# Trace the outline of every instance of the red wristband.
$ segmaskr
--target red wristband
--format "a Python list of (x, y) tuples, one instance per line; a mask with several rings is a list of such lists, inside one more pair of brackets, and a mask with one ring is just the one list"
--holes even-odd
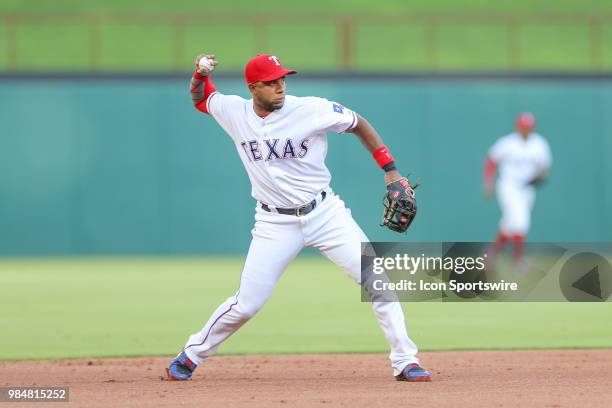
[(383, 168), (388, 164), (394, 162), (394, 158), (393, 157), (390, 153), (388, 149), (384, 144), (383, 146), (382, 146), (372, 153), (372, 155), (379, 166), (379, 167)]

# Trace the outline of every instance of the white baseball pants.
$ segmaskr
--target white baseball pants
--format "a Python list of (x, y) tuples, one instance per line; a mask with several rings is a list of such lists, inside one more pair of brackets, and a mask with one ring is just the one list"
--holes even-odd
[[(238, 292), (218, 307), (200, 332), (193, 334), (187, 342), (184, 349), (188, 357), (198, 365), (207, 357), (215, 354), (219, 346), (254, 315), (266, 302), (271, 295), (279, 279), (287, 266), (305, 246), (317, 248), (328, 258), (341, 268), (357, 283), (361, 283), (361, 242), (366, 242), (367, 238), (339, 197), (333, 194), (328, 194), (325, 200), (307, 215), (300, 217), (265, 211), (257, 206), (255, 217), (256, 222), (252, 232), (253, 236), (242, 274)], [(402, 307), (399, 302), (372, 302), (373, 311), (391, 348), (390, 357), (395, 376), (399, 374), (407, 364), (420, 362), (417, 357), (417, 346), (408, 336)]]
[(509, 236), (516, 235), (526, 236), (530, 227), (530, 219), (535, 197), (535, 189), (530, 186), (517, 186), (511, 183), (498, 183), (497, 188), (497, 196), (500, 206), (502, 215), (499, 224), (499, 231)]

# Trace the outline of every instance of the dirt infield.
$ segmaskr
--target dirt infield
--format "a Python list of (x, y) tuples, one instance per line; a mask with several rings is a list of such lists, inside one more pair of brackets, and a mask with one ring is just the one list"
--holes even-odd
[[(430, 407), (434, 406), (475, 407), (612, 407), (612, 349), (606, 350), (563, 350), (436, 352), (422, 354), (423, 363), (434, 375), (432, 383), (407, 383), (394, 381), (386, 356), (381, 354), (262, 356), (220, 356), (209, 359), (200, 367), (190, 382), (167, 382), (160, 379), (169, 358), (147, 358), (0, 362), (0, 386), (69, 386), (71, 403), (54, 403), (50, 406), (124, 407), (191, 406), (222, 407), (391, 407), (407, 406)], [(20, 403), (20, 407), (30, 406), (37, 407), (48, 405), (39, 403), (28, 404)]]

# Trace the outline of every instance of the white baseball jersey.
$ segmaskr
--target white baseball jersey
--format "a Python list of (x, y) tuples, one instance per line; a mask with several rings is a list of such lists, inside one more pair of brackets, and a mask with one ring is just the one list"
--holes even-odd
[(501, 138), (489, 149), (489, 157), (497, 163), (499, 168), (499, 178), (498, 183), (522, 187), (527, 185), (527, 183), (537, 176), (540, 172), (548, 170), (552, 161), (549, 144), (540, 134), (533, 133), (526, 139), (519, 134), (515, 132)]
[(207, 110), (233, 140), (252, 184), (252, 196), (257, 200), (266, 204), (282, 208), (293, 208), (309, 202), (320, 192), (329, 186), (331, 176), (324, 162), (327, 152), (327, 131), (341, 133), (353, 128), (357, 123), (357, 117), (355, 113), (339, 104), (320, 97), (298, 97), (287, 95), (283, 107), (262, 118), (255, 113), (252, 99), (247, 100), (235, 95), (226, 95), (216, 92), (207, 97)]

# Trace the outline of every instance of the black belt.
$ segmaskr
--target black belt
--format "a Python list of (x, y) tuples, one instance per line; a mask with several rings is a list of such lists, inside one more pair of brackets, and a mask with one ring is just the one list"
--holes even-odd
[[(306, 215), (316, 208), (317, 204), (317, 200), (313, 199), (311, 202), (300, 207), (294, 208), (276, 208), (276, 211), (281, 214), (287, 215), (302, 216)], [(260, 202), (262, 209), (268, 212), (272, 212), (271, 208), (266, 204)], [(321, 203), (326, 199), (327, 194), (324, 190), (319, 194), (321, 194)]]

